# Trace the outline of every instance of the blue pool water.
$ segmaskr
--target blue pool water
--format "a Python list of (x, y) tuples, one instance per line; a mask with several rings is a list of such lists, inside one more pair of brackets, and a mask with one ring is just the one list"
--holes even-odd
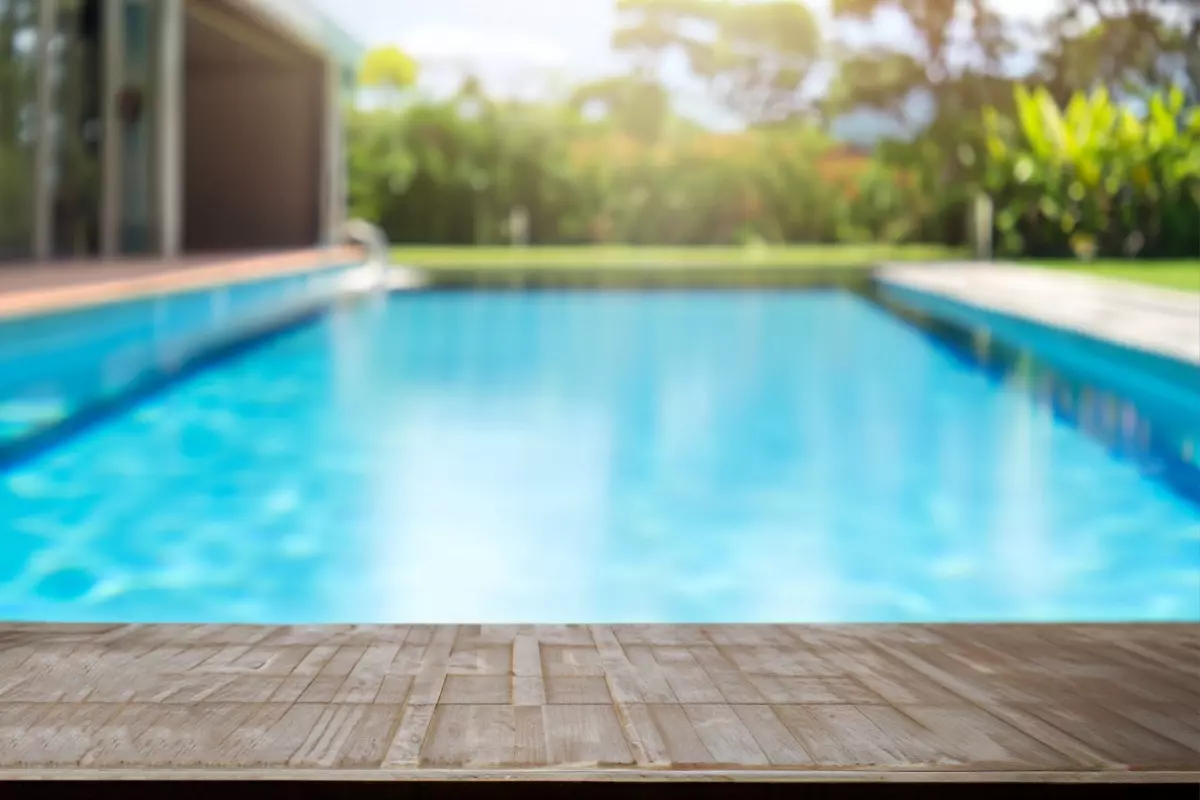
[(257, 319), (306, 305), (336, 292), (348, 273), (359, 265), (340, 265), (320, 270), (179, 293), (157, 298), (103, 305), (81, 310), (0, 321), (0, 464), (5, 463), (8, 451), (42, 430), (59, 425), (99, 401), (119, 397), (134, 385), (151, 377), (165, 362), (178, 362), (225, 333)]
[(344, 308), (201, 373), (0, 474), (0, 618), (63, 621), (376, 622), (622, 622), (1200, 620), (1200, 508), (1187, 491), (1192, 442), (1176, 421), (1151, 420), (1127, 401), (1023, 359), (1009, 363), (914, 327), (864, 298), (845, 292), (463, 292), (401, 294), (379, 304)]

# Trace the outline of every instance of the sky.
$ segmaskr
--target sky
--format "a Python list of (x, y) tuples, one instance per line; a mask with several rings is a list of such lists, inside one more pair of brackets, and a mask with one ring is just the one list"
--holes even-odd
[(398, 0), (312, 0), (369, 46), (394, 43), (417, 58), (422, 67), (422, 83), (436, 87), (445, 76), (471, 70), (494, 90), (519, 92), (528, 85), (559, 73), (565, 80), (605, 74), (615, 69), (617, 63), (608, 43), (616, 21), (611, 0)]
[[(525, 96), (620, 71), (622, 64), (609, 45), (616, 22), (613, 0), (349, 0), (310, 0), (368, 46), (396, 44), (421, 62), (421, 87), (436, 95), (455, 89), (466, 72), (477, 74), (488, 90), (498, 94)], [(718, 114), (697, 85), (689, 87), (684, 79), (676, 89), (677, 110), (712, 120)], [(1032, 20), (1045, 15), (1054, 0), (1003, 0), (999, 3), (1008, 15)], [(883, 18), (863, 35), (897, 43), (909, 38), (900, 18)], [(807, 4), (823, 18), (827, 18), (829, 0), (812, 0)]]

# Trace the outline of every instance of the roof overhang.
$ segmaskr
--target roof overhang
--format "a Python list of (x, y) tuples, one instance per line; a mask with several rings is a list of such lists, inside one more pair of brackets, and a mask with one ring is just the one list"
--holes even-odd
[(336, 22), (319, 10), (308, 0), (236, 0), (239, 5), (313, 50), (347, 68), (356, 67), (364, 55), (365, 47)]

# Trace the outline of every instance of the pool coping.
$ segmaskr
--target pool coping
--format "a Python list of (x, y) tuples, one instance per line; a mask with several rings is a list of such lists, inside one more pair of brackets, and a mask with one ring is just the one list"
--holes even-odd
[[(177, 263), (150, 261), (80, 262), (60, 265), (52, 264), (6, 265), (0, 271), (0, 323), (29, 317), (74, 311), (107, 305), (292, 275), (363, 261), (365, 252), (357, 246), (333, 246), (281, 252), (203, 257)], [(46, 283), (28, 288), (4, 289), (5, 272), (20, 277), (32, 275), (46, 278)]]
[[(121, 333), (122, 327), (104, 324), (105, 315), (111, 308), (147, 325), (154, 345), (132, 358), (117, 345), (102, 353), (105, 359), (125, 358), (126, 377), (106, 383), (92, 375), (94, 386), (77, 396), (51, 396), (63, 403), (64, 412), (0, 438), (0, 472), (33, 457), (180, 381), (319, 318), (341, 300), (375, 288), (377, 281), (357, 274), (356, 248), (332, 248), (271, 255), (168, 270), (152, 263), (115, 268), (147, 272), (113, 280), (89, 281), (87, 268), (65, 284), (0, 295), (0, 332), (14, 328), (18, 331), (0, 355), (0, 368), (9, 359), (35, 359), (52, 364), (57, 351), (83, 341)], [(267, 302), (237, 305), (240, 290), (276, 287)], [(180, 316), (190, 321), (170, 328), (172, 304), (178, 300), (186, 311)], [(29, 324), (34, 350), (21, 352), (22, 333)], [(28, 384), (37, 387), (56, 385), (52, 379)], [(37, 341), (53, 340), (53, 344), (38, 351)], [(6, 299), (15, 316), (3, 317)], [(47, 334), (46, 326), (60, 335)]]
[(1200, 368), (1200, 295), (1084, 274), (995, 262), (965, 262), (938, 266), (890, 263), (881, 265), (874, 275), (881, 285), (937, 297), (1010, 318), (1023, 320)]
[[(394, 289), (451, 288), (464, 285), (519, 288), (559, 287), (710, 288), (794, 288), (878, 283), (946, 297), (997, 313), (1006, 314), (1200, 366), (1200, 301), (1188, 293), (1080, 274), (998, 262), (880, 262), (875, 265), (769, 266), (686, 263), (632, 263), (596, 268), (509, 265), (485, 269), (469, 265), (424, 270), (414, 265), (392, 265)], [(0, 272), (0, 322), (290, 275), (364, 260), (363, 249), (353, 246), (334, 246), (282, 252), (198, 257), (182, 262), (125, 261), (60, 264), (5, 265)], [(50, 277), (44, 286), (5, 288), (5, 272), (20, 276), (24, 272)]]

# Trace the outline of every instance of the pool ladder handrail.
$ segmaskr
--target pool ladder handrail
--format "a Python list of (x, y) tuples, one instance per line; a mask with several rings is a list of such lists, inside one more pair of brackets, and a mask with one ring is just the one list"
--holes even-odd
[(390, 243), (381, 228), (362, 219), (353, 219), (343, 225), (343, 234), (344, 238), (362, 245), (367, 251), (367, 259), (364, 265), (366, 280), (372, 288), (389, 292), (420, 289), (430, 283), (427, 272), (408, 265), (392, 265)]
[(343, 227), (344, 238), (363, 246), (367, 254), (365, 265), (373, 285), (380, 289), (387, 282), (387, 273), (390, 260), (390, 247), (386, 235), (381, 228), (360, 218), (347, 221)]

